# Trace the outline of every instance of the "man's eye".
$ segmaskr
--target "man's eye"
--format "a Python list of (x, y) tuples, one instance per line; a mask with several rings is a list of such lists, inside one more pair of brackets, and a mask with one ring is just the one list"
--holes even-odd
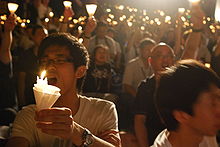
[(63, 59), (56, 59), (55, 62), (58, 63), (62, 63), (66, 61)]

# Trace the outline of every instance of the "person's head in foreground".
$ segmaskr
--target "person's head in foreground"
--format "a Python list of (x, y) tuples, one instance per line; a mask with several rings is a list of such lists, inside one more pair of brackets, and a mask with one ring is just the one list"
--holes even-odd
[[(41, 69), (45, 69), (47, 72), (48, 83), (55, 86), (59, 87), (61, 90), (61, 94), (64, 94), (66, 92), (71, 91), (69, 90), (75, 91), (76, 86), (75, 86), (77, 81), (76, 80), (81, 78), (85, 73), (88, 66), (89, 58), (89, 57), (88, 53), (86, 49), (82, 44), (78, 42), (78, 39), (68, 34), (64, 33), (59, 33), (61, 34), (53, 34), (49, 36), (45, 39), (42, 42), (39, 48), (39, 61), (41, 68)], [(79, 88), (79, 85), (77, 85), (77, 88)]]
[[(163, 122), (166, 126), (171, 135), (168, 138), (172, 145), (176, 143), (174, 138), (178, 139), (179, 136), (182, 135), (189, 139), (196, 141), (201, 141), (204, 136), (215, 136), (219, 128), (219, 119), (217, 116), (220, 112), (219, 108), (220, 106), (220, 80), (216, 73), (210, 69), (206, 67), (201, 63), (194, 60), (183, 60), (178, 62), (173, 66), (167, 69), (161, 73), (159, 85), (157, 89), (156, 96), (156, 103), (158, 110)], [(188, 139), (185, 139), (186, 144)]]

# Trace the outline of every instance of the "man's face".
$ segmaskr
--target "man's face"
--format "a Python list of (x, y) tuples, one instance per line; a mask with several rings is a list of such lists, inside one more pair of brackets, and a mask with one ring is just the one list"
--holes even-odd
[(97, 49), (95, 56), (95, 62), (99, 64), (103, 64), (107, 62), (108, 60), (109, 54), (108, 49), (100, 47), (100, 48)]
[(209, 90), (201, 93), (198, 98), (198, 99), (197, 103), (193, 106), (193, 114), (187, 122), (187, 126), (188, 126), (196, 133), (203, 136), (213, 136), (217, 134), (217, 132), (220, 128), (220, 120), (219, 116), (220, 112), (220, 89), (215, 86), (216, 85), (211, 85)]
[(97, 28), (96, 35), (101, 38), (105, 37), (106, 34), (107, 36), (107, 32), (108, 28), (105, 26), (100, 26)]
[(140, 49), (140, 53), (142, 58), (147, 59), (148, 59), (148, 58), (150, 55), (150, 50), (156, 45), (152, 44), (148, 44), (150, 45), (145, 45), (144, 48)]
[(47, 71), (46, 77), (48, 78), (48, 82), (51, 86), (52, 85), (59, 87), (61, 90), (61, 94), (65, 94), (66, 92), (75, 90), (76, 82), (75, 72), (73, 63), (71, 62), (72, 58), (70, 55), (70, 54), (69, 50), (62, 46), (53, 45), (45, 49), (43, 56), (40, 60), (41, 69)]
[(171, 50), (171, 48), (169, 48), (169, 47), (165, 45), (161, 45), (156, 48), (155, 49), (152, 54), (151, 57), (151, 64), (153, 69), (155, 73), (157, 73), (161, 71), (165, 70), (166, 67), (169, 67), (173, 65), (174, 61), (174, 56)]

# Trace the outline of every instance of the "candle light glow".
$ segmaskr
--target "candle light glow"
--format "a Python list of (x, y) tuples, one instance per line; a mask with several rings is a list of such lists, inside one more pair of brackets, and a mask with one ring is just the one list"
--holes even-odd
[(67, 7), (67, 8), (72, 6), (72, 2), (70, 1), (63, 1), (64, 6)]
[(91, 17), (95, 14), (97, 7), (97, 5), (95, 4), (86, 4), (86, 9), (89, 15), (89, 17)]
[(8, 8), (10, 12), (11, 13), (15, 13), (18, 7), (18, 4), (14, 3), (8, 3)]

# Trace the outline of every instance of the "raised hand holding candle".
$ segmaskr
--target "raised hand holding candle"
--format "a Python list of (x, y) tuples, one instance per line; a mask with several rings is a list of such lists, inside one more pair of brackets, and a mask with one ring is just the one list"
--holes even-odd
[(91, 17), (95, 14), (97, 7), (97, 5), (95, 4), (86, 4), (86, 8), (87, 12), (89, 15), (89, 17)]
[(43, 71), (41, 74), (40, 79), (37, 75), (37, 82), (38, 83), (34, 84), (33, 91), (34, 89), (34, 94), (37, 107), (38, 110), (42, 109), (51, 108), (56, 101), (61, 95), (59, 92), (60, 92), (60, 90), (59, 88), (55, 86), (49, 85), (48, 84), (47, 78), (44, 78), (46, 74), (46, 71)]
[(14, 3), (8, 3), (8, 8), (11, 14), (12, 12), (12, 14), (15, 13), (18, 7), (18, 4)]

